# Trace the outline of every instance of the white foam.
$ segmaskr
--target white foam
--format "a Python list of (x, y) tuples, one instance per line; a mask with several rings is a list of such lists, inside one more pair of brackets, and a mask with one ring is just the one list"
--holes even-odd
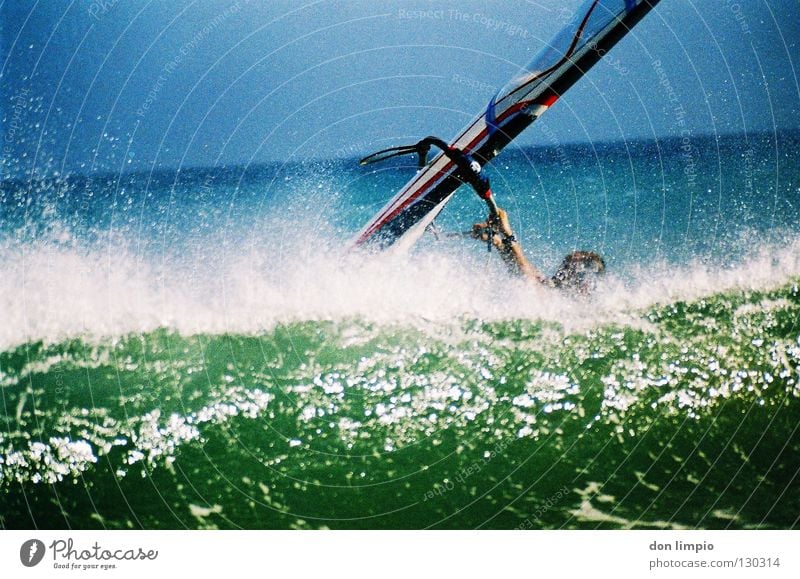
[(73, 337), (96, 338), (151, 331), (163, 326), (184, 333), (249, 333), (267, 330), (277, 323), (300, 320), (333, 320), (356, 317), (381, 323), (443, 323), (467, 317), (490, 320), (519, 318), (554, 320), (569, 330), (606, 322), (644, 324), (638, 311), (653, 304), (687, 300), (729, 290), (769, 288), (800, 274), (800, 239), (779, 246), (761, 245), (735, 267), (715, 268), (697, 263), (679, 267), (662, 264), (638, 268), (623, 278), (612, 273), (591, 301), (573, 300), (559, 293), (509, 279), (493, 254), (487, 268), (485, 254), (465, 241), (463, 251), (433, 249), (411, 257), (376, 255), (342, 255), (324, 249), (318, 235), (295, 237), (296, 247), (281, 246), (274, 251), (263, 243), (197, 250), (195, 259), (188, 254), (145, 258), (120, 240), (97, 247), (74, 242), (5, 243), (0, 250), (0, 350), (38, 339), (50, 343)]

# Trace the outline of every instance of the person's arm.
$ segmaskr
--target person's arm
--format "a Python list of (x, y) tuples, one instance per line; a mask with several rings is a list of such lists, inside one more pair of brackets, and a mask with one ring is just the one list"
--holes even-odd
[(509, 270), (514, 274), (545, 285), (551, 285), (549, 278), (529, 262), (525, 255), (519, 242), (514, 235), (506, 211), (499, 209), (497, 215), (490, 228), (489, 221), (473, 225), (472, 236), (488, 243), (489, 239), (489, 229), (493, 231), (492, 242)]

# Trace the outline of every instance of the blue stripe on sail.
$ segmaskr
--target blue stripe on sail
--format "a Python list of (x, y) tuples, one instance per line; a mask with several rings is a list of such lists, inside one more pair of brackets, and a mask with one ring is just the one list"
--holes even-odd
[(628, 12), (632, 11), (636, 6), (636, 0), (625, 0), (625, 10)]
[(498, 127), (496, 123), (496, 97), (498, 96), (499, 92), (493, 96), (488, 104), (485, 114), (485, 121), (488, 128), (488, 135), (491, 136), (497, 131)]

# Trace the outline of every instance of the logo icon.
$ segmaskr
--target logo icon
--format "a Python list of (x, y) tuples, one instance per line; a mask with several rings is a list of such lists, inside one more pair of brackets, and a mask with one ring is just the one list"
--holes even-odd
[(27, 567), (33, 567), (40, 563), (45, 554), (45, 546), (43, 542), (37, 539), (30, 539), (23, 543), (20, 549), (20, 559), (23, 565)]

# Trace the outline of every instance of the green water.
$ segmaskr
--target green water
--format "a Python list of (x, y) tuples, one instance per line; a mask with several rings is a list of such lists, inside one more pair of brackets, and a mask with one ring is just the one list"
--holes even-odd
[(600, 326), (569, 332), (555, 322), (454, 320), (451, 324), (377, 324), (358, 319), (284, 324), (257, 335), (183, 335), (165, 330), (106, 339), (76, 339), (53, 344), (29, 343), (0, 354), (2, 405), (0, 436), (0, 521), (5, 528), (786, 528), (798, 526), (800, 454), (799, 334), (800, 290), (791, 282), (770, 291), (727, 292), (691, 302), (677, 301), (636, 313), (637, 324)]

